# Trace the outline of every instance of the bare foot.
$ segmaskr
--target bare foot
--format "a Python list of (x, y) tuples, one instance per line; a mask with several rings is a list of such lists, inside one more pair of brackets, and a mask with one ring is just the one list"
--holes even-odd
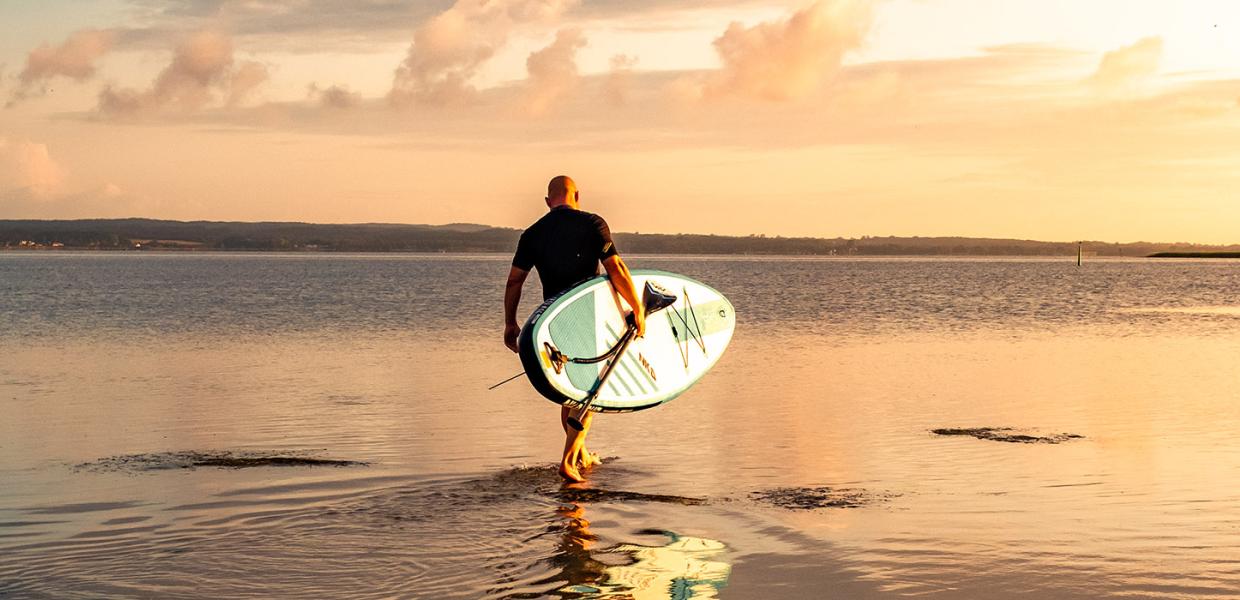
[(561, 463), (559, 470), (560, 476), (569, 482), (578, 483), (584, 482), (586, 480), (581, 475), (576, 466), (569, 463)]

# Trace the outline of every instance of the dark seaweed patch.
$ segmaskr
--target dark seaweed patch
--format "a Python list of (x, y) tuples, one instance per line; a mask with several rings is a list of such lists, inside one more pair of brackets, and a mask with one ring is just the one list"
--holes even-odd
[(818, 487), (786, 487), (750, 492), (750, 499), (787, 509), (800, 510), (809, 510), (827, 508), (857, 508), (888, 500), (895, 495), (889, 494), (881, 494), (855, 488), (833, 488), (822, 486)]
[[(491, 495), (506, 495), (516, 498), (531, 493), (551, 497), (565, 503), (599, 502), (652, 502), (691, 505), (702, 505), (707, 503), (707, 499), (672, 495), (647, 493), (590, 487), (593, 483), (578, 485), (565, 484), (558, 474), (555, 465), (543, 466), (524, 466), (508, 469), (488, 478), (467, 482), (465, 486), (474, 487)], [(607, 474), (614, 478), (618, 475), (622, 478), (628, 473), (624, 468), (614, 464), (614, 458), (608, 458)]]
[(194, 460), (192, 466), (200, 467), (248, 468), (255, 467), (282, 466), (334, 466), (339, 467), (366, 464), (356, 461), (289, 456), (251, 457), (244, 457), (228, 456), (226, 457), (213, 457)]
[(102, 472), (140, 472), (208, 467), (236, 469), (266, 467), (332, 467), (365, 466), (370, 463), (356, 461), (320, 458), (304, 452), (198, 451), (172, 452), (124, 455), (113, 456), (75, 465), (75, 470)]
[(661, 494), (651, 494), (618, 490), (610, 490), (591, 488), (565, 488), (554, 494), (557, 499), (563, 502), (573, 503), (588, 502), (627, 502), (631, 501), (679, 504), (689, 506), (703, 505), (707, 503), (707, 499)]
[(1007, 427), (982, 427), (980, 428), (942, 428), (930, 430), (933, 434), (945, 436), (969, 436), (984, 440), (1012, 443), (1039, 444), (1056, 444), (1075, 439), (1083, 439), (1085, 436), (1069, 433), (1062, 433), (1047, 435), (1035, 435), (1028, 433), (1022, 433), (1013, 428)]

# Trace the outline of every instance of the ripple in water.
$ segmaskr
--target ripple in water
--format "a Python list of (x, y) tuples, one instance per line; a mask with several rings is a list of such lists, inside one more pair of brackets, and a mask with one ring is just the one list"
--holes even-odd
[[(87, 530), (13, 546), (0, 559), (0, 571), (12, 574), (0, 586), (0, 597), (45, 598), (144, 597), (176, 598), (266, 596), (270, 597), (435, 598), (635, 597), (672, 590), (680, 597), (712, 598), (726, 585), (730, 571), (724, 542), (660, 529), (634, 531), (618, 540), (594, 533), (586, 513), (608, 506), (658, 505), (695, 508), (708, 499), (615, 489), (633, 474), (615, 463), (598, 480), (602, 487), (563, 486), (553, 466), (516, 467), (483, 477), (422, 480), (348, 492), (341, 483), (274, 484), (245, 490), (245, 499), (232, 500), (235, 490), (217, 494), (218, 500), (188, 504), (99, 503), (25, 509), (26, 514), (97, 513)], [(195, 453), (115, 457), (87, 464), (120, 472), (177, 468)]]

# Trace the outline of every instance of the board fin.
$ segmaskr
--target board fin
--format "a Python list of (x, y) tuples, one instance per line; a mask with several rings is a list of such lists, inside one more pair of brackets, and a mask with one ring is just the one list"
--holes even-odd
[(642, 302), (647, 315), (656, 312), (673, 304), (678, 300), (677, 296), (669, 292), (649, 281), (644, 286)]

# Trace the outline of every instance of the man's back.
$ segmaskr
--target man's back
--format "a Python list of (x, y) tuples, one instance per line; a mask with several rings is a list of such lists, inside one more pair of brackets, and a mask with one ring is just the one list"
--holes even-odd
[(580, 281), (598, 274), (600, 261), (616, 254), (609, 229), (605, 221), (597, 215), (565, 206), (552, 209), (522, 234), (512, 265), (526, 271), (536, 268), (543, 288), (544, 299), (559, 293)]

